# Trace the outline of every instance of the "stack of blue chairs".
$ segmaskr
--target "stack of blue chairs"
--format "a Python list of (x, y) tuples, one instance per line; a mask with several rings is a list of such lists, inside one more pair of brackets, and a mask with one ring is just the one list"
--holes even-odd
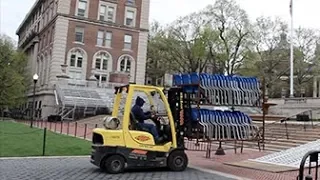
[(260, 97), (260, 93), (259, 82), (257, 78), (253, 77), (227, 76), (219, 74), (195, 73), (188, 73), (184, 74), (177, 74), (173, 75), (173, 82), (175, 86), (183, 86), (184, 91), (188, 93), (197, 93), (199, 86), (204, 89), (206, 98), (210, 100), (212, 104), (219, 105), (228, 105), (251, 106), (261, 106)]
[(258, 127), (252, 124), (251, 118), (247, 115), (239, 111), (224, 111), (218, 110), (200, 109), (192, 108), (192, 121), (198, 121), (201, 126), (202, 124), (204, 135), (212, 139), (223, 140), (243, 140), (250, 139), (258, 131)]

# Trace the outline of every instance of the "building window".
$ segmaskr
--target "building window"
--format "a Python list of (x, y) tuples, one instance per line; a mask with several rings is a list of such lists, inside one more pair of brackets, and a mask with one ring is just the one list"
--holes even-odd
[(76, 42), (80, 42), (83, 43), (84, 41), (84, 28), (78, 27), (76, 27), (75, 32), (75, 40)]
[(102, 70), (108, 70), (108, 63), (110, 59), (110, 55), (108, 53), (104, 52), (100, 52), (99, 54), (95, 56), (95, 69)]
[(83, 57), (83, 53), (79, 50), (75, 50), (71, 52), (70, 59), (70, 66), (73, 67), (82, 68)]
[(98, 31), (97, 38), (97, 45), (99, 46), (103, 46), (104, 35), (104, 31)]
[(126, 3), (129, 5), (134, 5), (135, 4), (135, 0), (126, 0)]
[(124, 38), (124, 49), (131, 49), (132, 47), (132, 36), (130, 35), (125, 35)]
[(99, 15), (99, 20), (102, 21), (115, 22), (116, 9), (116, 5), (114, 4), (107, 3), (105, 2), (101, 2), (100, 6)]
[(78, 4), (77, 15), (83, 17), (87, 16), (86, 15), (87, 7), (88, 2), (87, 4), (87, 0), (78, 0)]
[(100, 58), (96, 58), (95, 68), (97, 69), (101, 69), (101, 59)]
[(107, 21), (114, 22), (114, 14), (115, 8), (111, 6), (108, 7), (107, 17)]
[(128, 56), (123, 56), (120, 60), (120, 71), (123, 72), (128, 72), (128, 74), (131, 70), (131, 58)]
[(107, 76), (106, 75), (102, 75), (101, 78), (101, 82), (106, 82), (107, 80)]
[(98, 31), (97, 38), (97, 45), (100, 46), (111, 47), (112, 39), (112, 32), (108, 32), (107, 30), (107, 32), (103, 31), (99, 30), (101, 31)]
[(107, 7), (105, 5), (101, 5), (100, 8), (99, 20), (104, 21), (105, 19), (106, 11)]
[(134, 27), (135, 25), (135, 18), (136, 10), (134, 8), (130, 8), (126, 7), (125, 21), (125, 25), (127, 26)]
[(103, 74), (96, 74), (95, 77), (100, 85), (100, 83), (106, 83), (108, 78), (108, 76)]
[(111, 47), (112, 41), (112, 32), (106, 32), (105, 45), (107, 47)]

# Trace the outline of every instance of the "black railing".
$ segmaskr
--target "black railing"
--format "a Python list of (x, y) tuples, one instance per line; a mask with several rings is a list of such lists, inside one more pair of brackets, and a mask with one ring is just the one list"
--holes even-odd
[[(297, 180), (318, 180), (319, 166), (319, 157), (320, 151), (309, 151), (308, 153), (304, 155), (300, 164), (299, 174), (297, 178)], [(309, 158), (308, 173), (305, 177), (304, 175), (305, 165), (308, 158)], [(315, 165), (314, 169), (315, 173), (312, 173), (312, 168), (313, 170), (312, 163), (315, 163)], [(313, 174), (315, 175), (312, 175)]]

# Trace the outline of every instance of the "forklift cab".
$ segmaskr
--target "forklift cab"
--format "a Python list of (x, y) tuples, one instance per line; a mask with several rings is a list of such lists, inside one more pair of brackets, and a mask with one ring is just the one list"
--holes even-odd
[[(124, 133), (124, 137), (126, 142), (132, 142), (128, 144), (127, 143), (127, 147), (133, 147), (145, 145), (152, 145), (150, 147), (157, 149), (160, 151), (167, 151), (171, 146), (176, 147), (176, 140), (172, 138), (172, 133), (175, 133), (175, 129), (173, 125), (171, 128), (170, 124), (174, 125), (174, 121), (170, 111), (170, 107), (163, 92), (163, 88), (149, 86), (129, 85), (117, 88), (116, 87), (115, 94), (116, 96), (114, 104), (114, 108), (112, 113), (112, 117), (117, 118), (122, 122), (122, 127), (120, 127)], [(144, 121), (144, 123), (151, 124), (155, 126), (160, 137), (161, 135), (167, 135), (161, 143), (156, 143), (151, 133), (145, 128), (139, 126), (139, 123), (132, 111), (132, 107), (134, 106), (137, 97), (141, 98), (146, 102), (142, 108), (144, 111), (149, 113), (153, 115), (153, 117)]]
[[(92, 151), (91, 162), (110, 173), (118, 173), (122, 172), (126, 163), (128, 168), (133, 167), (168, 167), (175, 171), (182, 171), (187, 167), (188, 159), (184, 151), (183, 142), (182, 134), (178, 132), (180, 128), (177, 128), (177, 122), (180, 122), (180, 119), (174, 118), (172, 114), (178, 113), (172, 113), (171, 109), (178, 104), (176, 99), (170, 102), (164, 93), (163, 88), (153, 86), (135, 85), (132, 84), (115, 88), (115, 99), (113, 107), (112, 117), (107, 119), (116, 120), (120, 122), (118, 127), (113, 129), (109, 128), (97, 128), (93, 130)], [(158, 123), (161, 125), (157, 129), (160, 135), (166, 136), (161, 143), (156, 143), (152, 134), (145, 129), (139, 126), (135, 117), (131, 110), (134, 104), (137, 96), (142, 97), (146, 102), (144, 106), (144, 111), (149, 111), (154, 114), (153, 118), (154, 124)], [(113, 166), (117, 163), (117, 167)]]

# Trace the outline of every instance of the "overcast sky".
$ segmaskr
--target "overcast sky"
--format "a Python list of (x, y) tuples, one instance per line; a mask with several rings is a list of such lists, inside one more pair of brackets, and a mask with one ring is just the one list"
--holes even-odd
[[(150, 15), (150, 21), (156, 20), (163, 24), (170, 23), (180, 16), (186, 15), (192, 12), (200, 10), (209, 4), (213, 4), (215, 0), (151, 0)], [(35, 1), (36, 0), (0, 0), (1, 4), (1, 24), (0, 31), (12, 37), (17, 40), (17, 36), (14, 34), (17, 28)], [(288, 22), (290, 17), (289, 12), (289, 4), (290, 0), (237, 0), (241, 7), (246, 10), (252, 20), (262, 15), (267, 16), (279, 16)], [(320, 28), (320, 13), (319, 9), (320, 5), (320, 0), (294, 0), (294, 27), (300, 26), (312, 28)]]

